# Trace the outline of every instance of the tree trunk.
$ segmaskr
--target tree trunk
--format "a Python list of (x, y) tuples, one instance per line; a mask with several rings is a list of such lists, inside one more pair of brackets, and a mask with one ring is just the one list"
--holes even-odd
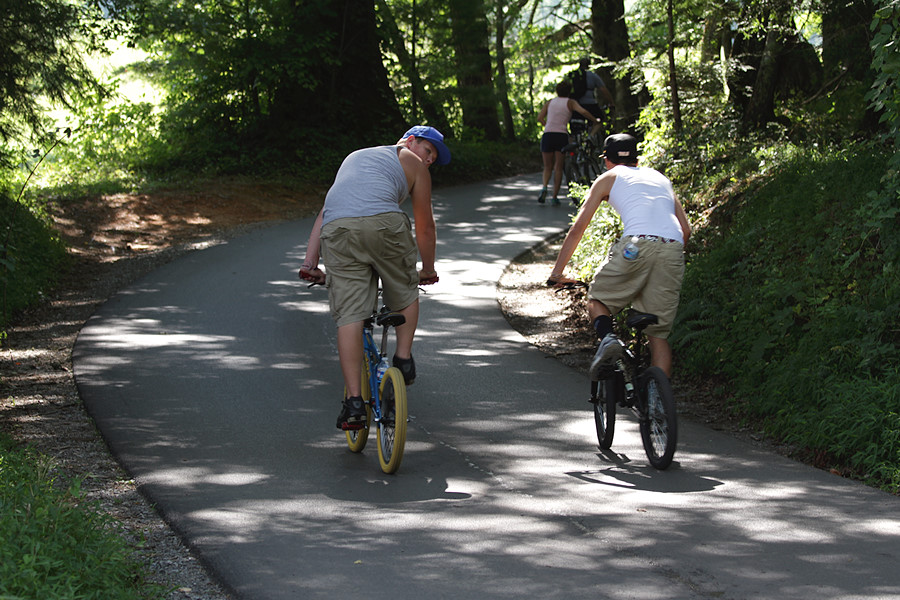
[[(446, 135), (449, 134), (449, 123), (444, 111), (427, 92), (416, 65), (415, 45), (411, 54), (407, 49), (404, 38), (399, 28), (390, 9), (385, 0), (377, 0), (383, 29), (391, 49), (397, 57), (402, 71), (410, 83), (413, 112), (412, 118), (417, 121), (434, 126)], [(424, 117), (424, 122), (419, 117), (419, 106)], [(417, 19), (414, 13), (413, 18), (416, 24)], [(415, 32), (411, 41), (415, 42)]]
[(774, 101), (778, 72), (777, 59), (783, 48), (780, 19), (776, 19), (776, 24), (770, 27), (761, 59), (750, 100), (743, 117), (743, 124), (747, 127), (760, 127), (774, 120)]
[[(296, 36), (296, 45), (302, 48), (305, 39), (327, 40), (328, 48), (313, 60), (309, 56), (308, 73), (301, 81), (295, 78), (296, 73), (288, 73), (277, 89), (272, 112), (275, 133), (285, 134), (295, 127), (307, 131), (323, 131), (323, 123), (331, 123), (338, 132), (352, 131), (358, 144), (391, 143), (403, 132), (404, 122), (389, 82), (382, 58), (376, 26), (374, 0), (331, 0), (323, 7), (295, 0), (292, 4), (289, 29)], [(334, 32), (332, 37), (323, 37), (321, 32)]]
[(451, 0), (448, 4), (450, 14), (457, 73), (458, 91), (466, 134), (491, 140), (498, 140), (501, 136), (497, 112), (497, 102), (493, 88), (489, 44), (489, 29), (483, 0)]
[(828, 0), (825, 4), (822, 15), (822, 58), (826, 79), (831, 79), (845, 71), (858, 81), (866, 81), (871, 78), (870, 69), (872, 58), (869, 29), (874, 17), (874, 6), (871, 0)]
[(703, 37), (701, 41), (701, 61), (705, 63), (715, 62), (719, 60), (722, 47), (722, 43), (724, 38), (723, 30), (725, 30), (724, 9), (721, 4), (713, 3), (705, 17)]
[(511, 104), (509, 98), (509, 87), (506, 67), (505, 36), (508, 24), (515, 22), (522, 10), (527, 4), (529, 0), (518, 0), (508, 3), (504, 0), (497, 0), (495, 19), (496, 23), (495, 50), (497, 65), (496, 85), (502, 110), (502, 120), (504, 137), (509, 140), (515, 140), (515, 130)]
[[(630, 43), (624, 16), (624, 0), (592, 0), (592, 7), (593, 53), (610, 62), (614, 63), (630, 57)], [(616, 102), (615, 130), (620, 131), (630, 129), (639, 117), (641, 106), (638, 98), (632, 91), (637, 75), (631, 74), (618, 81), (613, 75), (612, 66), (602, 66), (595, 69), (609, 89)], [(643, 87), (641, 80), (636, 81)]]
[(496, 86), (502, 110), (503, 136), (509, 140), (515, 139), (515, 131), (513, 122), (512, 111), (509, 99), (509, 90), (505, 62), (505, 55), (504, 42), (506, 27), (506, 21), (504, 14), (505, 2), (498, 0), (496, 5), (495, 22), (495, 52), (497, 64)]
[(674, 133), (679, 136), (683, 130), (680, 108), (680, 104), (677, 79), (675, 55), (675, 36), (673, 6), (673, 0), (667, 0), (668, 39), (667, 50), (669, 65), (669, 74)]

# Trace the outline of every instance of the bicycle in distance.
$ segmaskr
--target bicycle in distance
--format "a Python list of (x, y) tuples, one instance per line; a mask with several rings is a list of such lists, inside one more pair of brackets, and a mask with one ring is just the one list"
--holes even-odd
[[(593, 408), (596, 433), (600, 449), (609, 450), (613, 441), (617, 408), (629, 409), (638, 420), (643, 445), (650, 464), (657, 469), (664, 470), (670, 466), (676, 450), (678, 426), (674, 394), (669, 379), (663, 370), (650, 364), (650, 349), (644, 331), (647, 326), (657, 323), (658, 317), (652, 314), (638, 312), (630, 309), (625, 313), (624, 324), (626, 329), (634, 334), (626, 341), (627, 336), (619, 335), (625, 344), (625, 351), (615, 364), (590, 383), (590, 402)], [(560, 289), (579, 287), (587, 288), (587, 284), (580, 281)]]
[(603, 123), (590, 127), (586, 120), (579, 116), (570, 119), (571, 142), (562, 149), (564, 157), (564, 166), (563, 170), (568, 184), (576, 183), (580, 185), (590, 186), (597, 177), (605, 171), (605, 164), (600, 158), (600, 145), (604, 130)]
[[(355, 453), (360, 453), (365, 449), (371, 427), (374, 422), (378, 441), (377, 448), (380, 466), (384, 473), (393, 474), (399, 469), (403, 456), (407, 434), (408, 412), (406, 381), (399, 368), (390, 366), (387, 357), (390, 328), (405, 324), (405, 315), (391, 311), (387, 306), (377, 307), (377, 300), (372, 315), (365, 320), (363, 326), (363, 360), (361, 380), (361, 395), (366, 408), (366, 421), (363, 428), (344, 431), (349, 449)], [(376, 346), (374, 330), (376, 326), (382, 327), (381, 344)], [(344, 387), (342, 399), (346, 397), (348, 390)], [(377, 296), (382, 296), (380, 287)]]

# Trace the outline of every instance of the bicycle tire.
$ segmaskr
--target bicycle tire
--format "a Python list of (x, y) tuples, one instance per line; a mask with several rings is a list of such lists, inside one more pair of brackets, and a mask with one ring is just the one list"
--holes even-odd
[(588, 181), (588, 185), (590, 185), (602, 174), (603, 170), (597, 158), (589, 155), (586, 159), (584, 167), (585, 174)]
[(645, 451), (651, 465), (660, 470), (667, 469), (673, 459), (677, 443), (677, 418), (674, 395), (668, 378), (660, 368), (651, 366), (642, 373), (639, 383), (640, 400), (645, 413), (640, 420), (640, 431)]
[(583, 149), (579, 148), (573, 160), (573, 169), (574, 181), (580, 185), (589, 186), (592, 182), (589, 178), (586, 169), (586, 157)]
[[(362, 452), (366, 445), (372, 417), (371, 400), (371, 392), (369, 382), (369, 374), (368, 363), (364, 359), (361, 378), (361, 394), (366, 407), (366, 425), (363, 429), (345, 431), (348, 446), (351, 451), (355, 453)], [(347, 390), (345, 385), (344, 392), (345, 399), (347, 395)]]
[(578, 174), (575, 163), (575, 158), (567, 154), (565, 158), (563, 171), (567, 182), (567, 186), (573, 183), (578, 183)]
[(406, 387), (402, 373), (397, 367), (391, 367), (386, 371), (380, 386), (379, 400), (381, 404), (382, 417), (378, 425), (378, 448), (379, 462), (384, 473), (394, 473), (399, 469), (403, 456), (406, 438), (408, 413)]
[(619, 393), (624, 391), (620, 386), (622, 379), (621, 373), (616, 373), (614, 377), (609, 378), (596, 382), (598, 387), (598, 397), (595, 402), (592, 399), (595, 426), (599, 447), (606, 450), (611, 448), (615, 430), (616, 408), (619, 397)]

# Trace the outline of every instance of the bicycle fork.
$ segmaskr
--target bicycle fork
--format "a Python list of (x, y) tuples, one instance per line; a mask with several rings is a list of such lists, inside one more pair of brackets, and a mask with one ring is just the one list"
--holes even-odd
[[(643, 400), (636, 389), (632, 371), (627, 368), (624, 357), (618, 359), (616, 365), (618, 370), (622, 373), (624, 381), (624, 397), (621, 403), (624, 406), (630, 408), (640, 422), (645, 422), (649, 420), (647, 407), (643, 405)], [(629, 350), (625, 351), (629, 353), (631, 360), (635, 360), (635, 357), (631, 355)]]

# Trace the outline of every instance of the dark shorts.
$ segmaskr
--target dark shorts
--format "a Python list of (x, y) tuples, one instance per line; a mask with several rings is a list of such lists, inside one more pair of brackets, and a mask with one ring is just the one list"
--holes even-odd
[(542, 135), (540, 146), (541, 152), (551, 153), (552, 152), (558, 152), (569, 143), (569, 138), (567, 133), (551, 132), (547, 132)]

